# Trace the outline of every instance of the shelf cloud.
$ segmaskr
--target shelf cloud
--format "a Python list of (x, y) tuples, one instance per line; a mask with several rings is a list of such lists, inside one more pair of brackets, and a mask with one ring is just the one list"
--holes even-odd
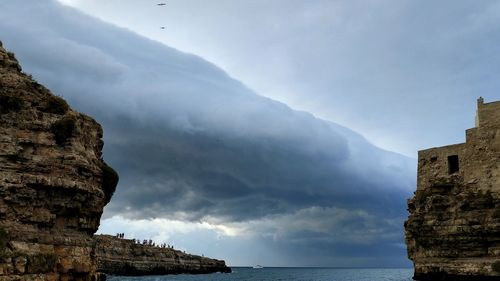
[[(338, 124), (319, 119), (308, 113), (293, 110), (285, 104), (259, 95), (214, 65), (200, 57), (182, 52), (121, 28), (106, 23), (53, 1), (8, 1), (0, 3), (0, 36), (5, 46), (16, 54), (24, 69), (56, 94), (61, 95), (76, 109), (96, 118), (104, 127), (105, 145), (104, 158), (120, 173), (120, 182), (115, 195), (105, 211), (102, 229), (110, 229), (110, 224), (126, 228), (132, 232), (148, 222), (180, 222), (187, 225), (198, 224), (205, 226), (188, 228), (194, 238), (206, 232), (219, 233), (213, 239), (224, 245), (226, 253), (238, 243), (267, 244), (268, 257), (276, 259), (276, 253), (282, 253), (281, 261), (265, 260), (268, 264), (291, 265), (330, 265), (339, 260), (349, 261), (345, 266), (407, 265), (402, 239), (402, 224), (406, 216), (406, 201), (414, 187), (415, 160), (376, 147), (355, 132)], [(234, 237), (242, 237), (239, 243)]]

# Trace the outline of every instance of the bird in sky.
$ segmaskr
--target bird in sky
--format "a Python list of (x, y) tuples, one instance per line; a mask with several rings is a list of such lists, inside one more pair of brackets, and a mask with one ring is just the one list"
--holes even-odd
[(156, 5), (161, 6), (165, 6), (167, 4), (165, 3), (159, 3)]
[(165, 27), (163, 26), (161, 26), (160, 29), (165, 29)]

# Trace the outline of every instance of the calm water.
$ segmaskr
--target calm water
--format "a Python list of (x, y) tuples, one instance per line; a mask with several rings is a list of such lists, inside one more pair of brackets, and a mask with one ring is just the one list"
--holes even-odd
[(190, 275), (173, 275), (161, 276), (139, 277), (109, 277), (108, 281), (412, 281), (413, 269), (351, 269), (329, 268), (269, 268), (257, 269), (232, 267), (233, 273), (229, 274)]

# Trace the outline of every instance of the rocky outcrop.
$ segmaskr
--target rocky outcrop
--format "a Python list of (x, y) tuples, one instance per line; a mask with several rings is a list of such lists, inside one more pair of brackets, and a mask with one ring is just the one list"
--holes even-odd
[(22, 72), (20, 66), (12, 53), (6, 51), (0, 44), (0, 280), (80, 280), (89, 281), (98, 279), (92, 235), (98, 228), (103, 208), (109, 201), (114, 190), (118, 179), (116, 173), (103, 162), (101, 152), (103, 146), (101, 126), (90, 117), (72, 110), (62, 98), (53, 95), (44, 87)]
[(195, 255), (186, 254), (180, 251), (168, 248), (164, 248), (147, 245), (138, 244), (132, 240), (128, 239), (120, 239), (113, 236), (105, 235), (96, 235), (96, 251), (98, 266), (98, 270), (108, 274), (119, 275), (151, 275), (174, 274), (185, 273), (196, 274), (220, 272), (226, 273), (231, 272), (230, 268), (226, 266), (225, 262), (221, 260), (212, 259)]
[(408, 201), (409, 218), (405, 224), (408, 256), (414, 262), (415, 270), (414, 280), (500, 280), (500, 102), (485, 103), (479, 98), (476, 128), (467, 130), (465, 143), (419, 151), (417, 189), (414, 197)]

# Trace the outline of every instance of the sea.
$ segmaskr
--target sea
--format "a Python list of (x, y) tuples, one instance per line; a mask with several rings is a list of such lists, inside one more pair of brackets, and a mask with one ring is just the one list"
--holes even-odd
[(413, 269), (363, 268), (271, 268), (273, 267), (258, 269), (242, 267), (232, 267), (232, 273), (226, 274), (219, 273), (199, 275), (190, 275), (186, 274), (157, 276), (137, 277), (108, 276), (108, 281), (412, 281)]

